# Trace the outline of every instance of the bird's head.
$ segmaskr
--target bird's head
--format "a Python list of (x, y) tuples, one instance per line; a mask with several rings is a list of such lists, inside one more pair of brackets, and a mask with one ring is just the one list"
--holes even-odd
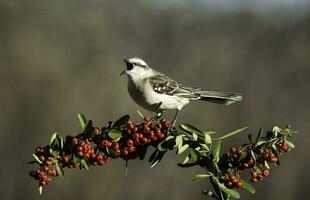
[(153, 70), (148, 66), (146, 62), (141, 59), (136, 57), (131, 57), (133, 58), (123, 59), (126, 65), (126, 68), (122, 71), (121, 75), (125, 74), (126, 73), (129, 77), (134, 78), (146, 78), (152, 75), (153, 74)]

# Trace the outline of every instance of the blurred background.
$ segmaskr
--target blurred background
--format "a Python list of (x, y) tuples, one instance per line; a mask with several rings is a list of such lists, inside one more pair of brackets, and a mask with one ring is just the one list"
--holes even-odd
[[(124, 163), (120, 161), (113, 161), (101, 168), (93, 168), (89, 171), (66, 170), (66, 180), (55, 180), (39, 197), (36, 182), (29, 177), (28, 172), (31, 167), (27, 165), (35, 146), (47, 144), (52, 132), (57, 131), (62, 135), (80, 131), (76, 113), (83, 113), (99, 126), (105, 125), (108, 120), (114, 120), (125, 114), (130, 114), (135, 119), (139, 119), (136, 110), (148, 113), (137, 106), (129, 97), (126, 86), (127, 79), (118, 75), (125, 66), (121, 58), (135, 56), (145, 59), (150, 66), (188, 85), (210, 89), (218, 89), (244, 93), (244, 101), (227, 107), (208, 103), (199, 102), (186, 106), (180, 115), (179, 122), (189, 122), (202, 129), (215, 130), (218, 135), (248, 125), (248, 133), (256, 133), (259, 127), (269, 129), (276, 125), (283, 127), (289, 123), (302, 133), (293, 139), (298, 147), (292, 153), (285, 155), (280, 168), (272, 168), (270, 176), (256, 185), (257, 193), (253, 195), (246, 192), (241, 193), (242, 199), (305, 199), (304, 191), (308, 189), (310, 173), (308, 169), (310, 162), (309, 152), (310, 86), (310, 2), (306, 0), (265, 0), (253, 1), (231, 0), (194, 1), (178, 0), (134, 0), (130, 1), (78, 0), (61, 1), (33, 0), (22, 1), (12, 0), (0, 0), (0, 149), (2, 153), (0, 169), (0, 189), (1, 199), (114, 199), (142, 200), (177, 199), (207, 199), (200, 191), (209, 188), (207, 182), (191, 183), (191, 177), (202, 170), (198, 168), (184, 169), (175, 166), (184, 158), (176, 156), (173, 152), (169, 153), (159, 165), (151, 170), (147, 161), (130, 162), (128, 177), (124, 175)], [(226, 148), (243, 142), (248, 138), (246, 133), (226, 142)], [(167, 117), (171, 117), (171, 113), (167, 113)]]

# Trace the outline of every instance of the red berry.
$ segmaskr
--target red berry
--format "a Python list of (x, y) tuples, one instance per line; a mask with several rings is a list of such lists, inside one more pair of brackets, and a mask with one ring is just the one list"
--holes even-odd
[(80, 158), (83, 157), (83, 152), (78, 152), (77, 151), (76, 156)]
[(168, 121), (166, 121), (164, 125), (165, 128), (169, 128), (171, 125), (172, 124)]
[(235, 175), (231, 175), (230, 174), (229, 179), (234, 182), (237, 178)]
[(239, 180), (236, 184), (236, 187), (239, 188), (243, 186), (242, 182), (240, 181)]
[(123, 156), (127, 156), (128, 155), (128, 151), (125, 149), (123, 149), (121, 153)]
[(129, 141), (128, 139), (126, 143), (127, 145), (128, 146), (133, 146), (134, 143), (133, 140), (129, 139)]
[(252, 177), (256, 178), (257, 176), (257, 172), (253, 171), (251, 173)]
[(76, 146), (78, 143), (78, 139), (74, 137), (73, 139), (72, 137), (72, 145)]
[(166, 120), (165, 119), (161, 119), (160, 122), (161, 124), (165, 124)]
[(46, 172), (50, 169), (49, 168), (47, 165), (43, 165), (42, 169), (44, 169), (42, 170)]
[(40, 183), (41, 186), (46, 186), (47, 185), (46, 181), (41, 180)]
[(231, 147), (230, 151), (233, 155), (234, 154), (237, 152), (237, 148), (235, 147)]
[(86, 153), (83, 155), (83, 159), (88, 160), (90, 158), (90, 154)]
[(84, 149), (80, 146), (77, 146), (79, 147), (76, 147), (76, 152), (82, 152), (83, 150)]
[(226, 184), (226, 185), (228, 188), (232, 188), (233, 187), (233, 183), (230, 181), (229, 180)]
[(35, 151), (37, 154), (41, 153), (41, 147), (37, 146), (39, 147), (36, 147)]
[(268, 169), (264, 169), (262, 174), (264, 177), (268, 176), (270, 172), (269, 171)]
[(116, 152), (115, 153), (117, 156), (120, 155), (121, 151), (118, 149), (114, 151)]
[(251, 178), (251, 182), (255, 183), (259, 180), (257, 178), (253, 177)]
[(101, 131), (97, 126), (94, 131), (95, 134), (98, 135), (102, 132)]
[(242, 167), (243, 165), (243, 168), (248, 168), (249, 166), (249, 164), (247, 163), (243, 163)]
[(79, 143), (80, 146), (84, 146), (85, 145), (85, 141), (84, 140), (80, 140)]
[(40, 157), (39, 155), (39, 160), (43, 162), (44, 160), (45, 162), (45, 158), (42, 154)]

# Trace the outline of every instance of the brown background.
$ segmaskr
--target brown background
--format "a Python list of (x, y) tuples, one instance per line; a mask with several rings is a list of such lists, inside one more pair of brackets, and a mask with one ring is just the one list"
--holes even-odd
[[(147, 161), (138, 161), (130, 163), (128, 176), (124, 177), (124, 162), (114, 161), (102, 168), (94, 168), (87, 172), (68, 171), (66, 180), (57, 180), (39, 197), (35, 182), (27, 176), (30, 168), (26, 163), (31, 159), (31, 153), (37, 144), (46, 144), (52, 132), (57, 131), (63, 135), (81, 130), (76, 117), (77, 112), (84, 113), (98, 125), (102, 125), (109, 121), (127, 113), (138, 119), (136, 111), (139, 107), (133, 103), (127, 92), (125, 78), (118, 75), (124, 66), (122, 57), (137, 56), (142, 57), (153, 67), (188, 85), (213, 89), (230, 90), (243, 93), (245, 101), (228, 107), (199, 102), (189, 105), (182, 111), (179, 122), (186, 121), (204, 129), (216, 130), (219, 135), (246, 125), (250, 126), (249, 132), (256, 133), (259, 127), (270, 128), (274, 125), (282, 126), (291, 124), (302, 133), (294, 139), (297, 149), (283, 158), (282, 167), (271, 169), (271, 175), (263, 182), (257, 184), (257, 193), (253, 195), (242, 191), (242, 199), (305, 199), (305, 192), (309, 187), (309, 126), (310, 42), (310, 19), (309, 4), (305, 1), (260, 1), (244, 4), (240, 1), (221, 1), (210, 3), (186, 1), (105, 1), (93, 0), (89, 1), (75, 0), (62, 1), (58, 0), (48, 1), (31, 0), (18, 2), (14, 0), (0, 0), (0, 145), (1, 155), (0, 175), (1, 179), (0, 188), (1, 199), (126, 199), (130, 200), (189, 199), (201, 199), (205, 198), (199, 191), (208, 188), (207, 182), (191, 183), (190, 177), (201, 170), (197, 168), (189, 169), (178, 168), (176, 164), (183, 159), (171, 152), (156, 168), (150, 169)], [(227, 146), (245, 141), (246, 133), (227, 142)]]

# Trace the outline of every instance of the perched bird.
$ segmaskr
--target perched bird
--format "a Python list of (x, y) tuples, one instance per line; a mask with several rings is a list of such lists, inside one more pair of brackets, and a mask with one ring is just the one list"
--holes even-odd
[(126, 68), (122, 71), (121, 75), (127, 74), (128, 78), (128, 90), (131, 97), (136, 103), (147, 110), (158, 112), (160, 117), (163, 110), (168, 110), (175, 109), (176, 111), (172, 124), (174, 126), (179, 112), (185, 105), (194, 100), (200, 100), (220, 104), (229, 105), (237, 101), (242, 101), (242, 95), (238, 93), (227, 92), (214, 90), (205, 90), (198, 88), (189, 87), (179, 83), (166, 75), (154, 70), (146, 64), (146, 62), (139, 58), (133, 57), (134, 58), (123, 59), (126, 64)]

